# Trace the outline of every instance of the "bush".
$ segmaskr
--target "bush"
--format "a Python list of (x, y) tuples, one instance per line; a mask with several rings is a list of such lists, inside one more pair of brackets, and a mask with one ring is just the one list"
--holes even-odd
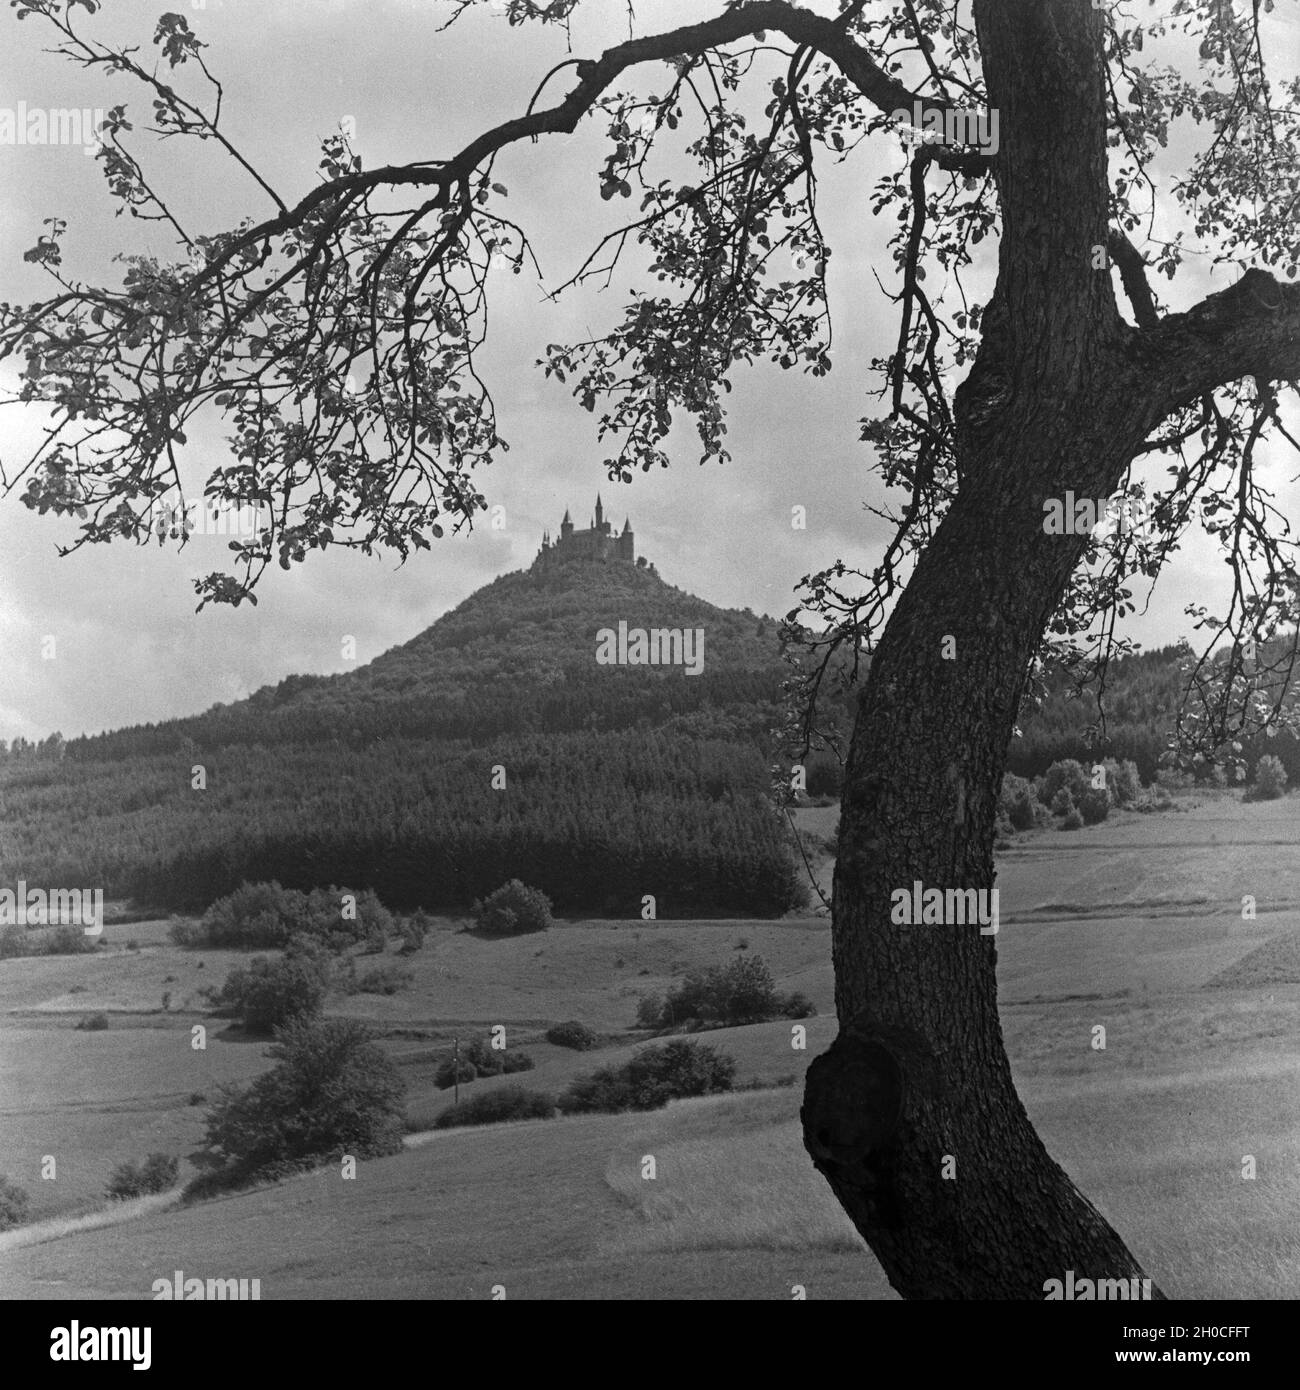
[(811, 1000), (801, 993), (796, 991), (784, 997), (782, 1014), (785, 1018), (798, 1019), (815, 1016), (817, 1011)]
[(1156, 783), (1159, 787), (1168, 791), (1186, 790), (1194, 785), (1195, 779), (1192, 773), (1175, 768), (1162, 768), (1157, 771), (1155, 778)]
[(423, 947), (426, 938), (432, 927), (432, 919), (420, 908), (415, 913), (399, 921), (397, 930), (401, 940), (400, 955), (410, 955), (416, 953)]
[(463, 1055), (459, 1059), (459, 1075), (457, 1075), (457, 1066), (455, 1058), (449, 1057), (442, 1062), (435, 1071), (434, 1082), (438, 1088), (444, 1090), (449, 1089), (458, 1082), (463, 1085), (475, 1080), (478, 1074), (476, 1066)]
[(258, 883), (243, 883), (231, 893), (211, 904), (197, 927), (178, 921), (169, 928), (170, 937), (178, 945), (208, 944), (223, 947), (281, 947), (294, 931), (306, 927), (305, 896), (294, 890), (286, 890), (276, 881)]
[(27, 1192), (4, 1176), (0, 1174), (0, 1231), (22, 1224), (27, 1218), (29, 1199)]
[(1075, 812), (1075, 807), (1072, 795), (1068, 788), (1061, 787), (1055, 793), (1050, 804), (1050, 809), (1053, 815), (1060, 816), (1069, 816)]
[(1110, 795), (1107, 790), (1089, 787), (1081, 796), (1078, 803), (1078, 809), (1083, 823), (1091, 825), (1099, 823), (1107, 818), (1111, 805)]
[(496, 1075), (534, 1069), (534, 1061), (528, 1054), (518, 1049), (492, 1049), (489, 1039), (475, 1039), (468, 1044), (462, 1053), (474, 1066), (479, 1076)]
[(1044, 775), (1039, 796), (1042, 801), (1053, 808), (1059, 792), (1064, 789), (1070, 793), (1072, 803), (1076, 803), (1082, 795), (1091, 785), (1091, 774), (1075, 759), (1066, 759), (1052, 763)]
[(268, 1054), (278, 1063), (244, 1089), (226, 1087), (207, 1115), (202, 1167), (222, 1170), (223, 1176), (207, 1183), (239, 1182), (249, 1175), (275, 1173), (275, 1165), (303, 1166), (347, 1153), (361, 1158), (396, 1153), (403, 1147), (405, 1085), (395, 1065), (363, 1025), (351, 1020), (297, 1018), (282, 1026)]
[(109, 1020), (105, 1013), (101, 1012), (85, 1016), (77, 1022), (76, 1029), (83, 1031), (101, 1031), (109, 1029)]
[(589, 1076), (575, 1079), (558, 1100), (559, 1109), (566, 1114), (613, 1111), (657, 1109), (673, 1099), (706, 1095), (733, 1089), (736, 1066), (735, 1059), (702, 1043), (679, 1038), (661, 1046), (645, 1048), (624, 1065), (601, 1068)]
[(370, 968), (360, 976), (355, 987), (357, 992), (392, 995), (411, 982), (413, 976), (410, 970), (390, 964)]
[(782, 995), (776, 990), (769, 968), (761, 955), (749, 955), (732, 959), (726, 966), (688, 972), (679, 986), (665, 997), (649, 994), (638, 1003), (637, 1018), (639, 1026), (654, 1029), (696, 1028), (700, 1026), (732, 1026), (765, 1021), (781, 1017), (806, 1017), (816, 1011), (804, 995)]
[[(177, 921), (168, 929), (172, 940), (179, 945), (206, 945), (248, 948), (282, 948), (294, 935), (310, 936), (336, 952), (364, 940), (379, 950), (394, 930), (394, 919), (372, 890), (357, 892), (335, 886), (313, 889), (310, 894), (282, 887), (277, 881), (244, 884), (210, 906), (198, 926)], [(355, 899), (354, 905), (344, 904), (345, 896)]]
[(44, 944), (42, 953), (48, 955), (76, 955), (93, 953), (98, 949), (99, 937), (87, 936), (83, 928), (69, 925), (57, 926)]
[(1069, 831), (1076, 830), (1083, 827), (1084, 820), (1078, 809), (1074, 808), (1069, 811), (1063, 818), (1060, 825), (1060, 829), (1064, 831)]
[(219, 997), (222, 1003), (234, 1010), (249, 1033), (270, 1035), (277, 1028), (299, 1018), (313, 1018), (321, 1013), (327, 991), (327, 983), (317, 962), (306, 955), (288, 955), (274, 962), (264, 957), (255, 957), (247, 967), (234, 970), (227, 979)]
[(647, 1029), (657, 1029), (660, 1025), (660, 1020), (665, 1014), (664, 997), (658, 994), (650, 993), (641, 997), (637, 1005), (636, 1017), (638, 1026)]
[(557, 1106), (551, 1096), (510, 1084), (479, 1095), (440, 1113), (433, 1126), (440, 1129), (460, 1126), (488, 1124), (517, 1120), (553, 1118)]
[(553, 925), (551, 901), (542, 891), (527, 886), (517, 879), (512, 879), (489, 895), (485, 900), (476, 901), (470, 910), (478, 929), (490, 935), (510, 935), (545, 930)]
[(1031, 830), (1035, 825), (1034, 807), (1035, 795), (1031, 784), (1026, 780), (1011, 773), (1005, 773), (1000, 791), (998, 806), (1012, 829), (1022, 831)]
[(168, 1191), (175, 1185), (179, 1171), (179, 1158), (158, 1152), (149, 1154), (141, 1165), (128, 1161), (120, 1164), (115, 1168), (106, 1190), (106, 1197), (117, 1200), (124, 1200)]
[(100, 938), (87, 936), (81, 928), (72, 926), (44, 927), (30, 928), (13, 923), (0, 932), (0, 959), (23, 957), (36, 957), (56, 955), (76, 955), (93, 953), (97, 950)]
[(545, 1035), (546, 1041), (556, 1045), (582, 1051), (594, 1049), (599, 1041), (599, 1036), (589, 1026), (577, 1021), (570, 1021), (549, 1027)]
[(1106, 771), (1106, 784), (1114, 803), (1119, 806), (1130, 806), (1138, 800), (1142, 789), (1138, 767), (1132, 759), (1120, 761), (1106, 759), (1103, 764)]
[(1256, 763), (1254, 784), (1248, 798), (1252, 800), (1265, 800), (1278, 799), (1284, 795), (1287, 781), (1287, 773), (1280, 759), (1273, 755), (1262, 755)]

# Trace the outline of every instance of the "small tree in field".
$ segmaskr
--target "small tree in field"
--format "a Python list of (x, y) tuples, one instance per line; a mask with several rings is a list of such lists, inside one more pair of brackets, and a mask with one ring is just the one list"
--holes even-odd
[(352, 1020), (298, 1018), (281, 1028), (269, 1054), (278, 1064), (244, 1089), (226, 1088), (206, 1118), (205, 1156), (207, 1164), (246, 1174), (278, 1164), (348, 1153), (360, 1158), (398, 1152), (404, 1130), (405, 1085), (392, 1060), (371, 1038), (370, 1030)]

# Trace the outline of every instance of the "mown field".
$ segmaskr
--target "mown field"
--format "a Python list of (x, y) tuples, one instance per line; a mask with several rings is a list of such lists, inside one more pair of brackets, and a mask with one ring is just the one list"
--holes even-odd
[[(774, 1089), (675, 1104), (654, 1114), (587, 1117), (412, 1136), (403, 1155), (362, 1164), (354, 1183), (328, 1172), (187, 1210), (156, 1210), (99, 1230), (31, 1229), (0, 1235), (0, 1292), (9, 1297), (148, 1296), (150, 1281), (179, 1267), (203, 1276), (260, 1277), (264, 1297), (486, 1297), (497, 1282), (513, 1297), (786, 1297), (801, 1283), (811, 1297), (892, 1298), (882, 1274), (807, 1161), (799, 1142), (797, 1078), (835, 1033), (827, 920), (563, 923), (544, 936), (485, 942), (443, 923), (409, 964), (415, 979), (398, 995), (333, 998), (329, 1011), (369, 1019), (408, 1079), (411, 1122), (424, 1128), (452, 1099), (431, 1084), (448, 1039), (505, 1024), (509, 1043), (534, 1055), (534, 1072), (474, 1082), (462, 1095), (512, 1081), (556, 1092), (575, 1075), (631, 1054), (636, 1000), (692, 966), (722, 963), (742, 948), (765, 956), (782, 990), (801, 989), (818, 1005), (805, 1052), (792, 1049), (789, 1022), (709, 1034), (738, 1060), (738, 1078)], [(1300, 1294), (1300, 1236), (1293, 1215), (1300, 1198), (1300, 798), (1244, 806), (1232, 794), (1185, 799), (1183, 813), (1123, 816), (1078, 832), (1029, 835), (1000, 856), (999, 997), (1010, 1055), (1027, 1107), (1050, 1148), (1172, 1296), (1275, 1298)], [(205, 1052), (189, 1046), (203, 983), (218, 984), (242, 954), (172, 948), (158, 923), (108, 929), (100, 955), (0, 962), (0, 1170), (29, 1190), (37, 1216), (70, 1224), (93, 1209), (113, 1164), (155, 1148), (185, 1154), (200, 1136), (203, 1108), (190, 1100), (266, 1067), (265, 1050), (212, 1019)], [(547, 1023), (578, 1017), (609, 1036), (606, 1048), (580, 1055), (539, 1040)], [(107, 1032), (76, 1032), (76, 1019), (101, 1008), (111, 1019)], [(833, 827), (834, 812), (806, 812), (819, 835)], [(43, 1154), (57, 1156), (57, 1180), (39, 1180)], [(655, 1180), (641, 1178), (640, 1159), (656, 1156)], [(1244, 1156), (1254, 1156), (1258, 1178), (1242, 1180)], [(1242, 920), (1243, 895), (1255, 898), (1255, 920)], [(1105, 1051), (1092, 1046), (1096, 1026), (1106, 1028)]]

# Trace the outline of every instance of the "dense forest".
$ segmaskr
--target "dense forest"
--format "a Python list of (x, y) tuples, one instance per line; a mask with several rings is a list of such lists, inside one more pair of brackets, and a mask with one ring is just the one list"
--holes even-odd
[[(804, 899), (784, 822), (768, 799), (770, 732), (778, 722), (781, 678), (773, 619), (715, 608), (628, 564), (578, 562), (507, 575), (490, 584), (416, 638), (355, 672), (325, 678), (297, 676), (196, 717), (16, 750), (0, 766), (0, 881), (104, 886), (107, 893), (180, 909), (200, 908), (246, 879), (271, 879), (301, 889), (326, 882), (373, 888), (393, 907), (456, 911), (513, 876), (543, 889), (562, 911), (639, 916), (649, 895), (659, 918), (716, 913), (780, 914)], [(631, 626), (703, 629), (704, 669), (695, 677), (674, 666), (603, 667), (596, 664), (597, 632), (622, 620)]]
[[(772, 618), (719, 609), (662, 582), (650, 568), (580, 560), (509, 574), (484, 587), (417, 637), (351, 673), (294, 677), (197, 716), (74, 739), (0, 747), (0, 882), (103, 887), (107, 894), (176, 909), (199, 910), (243, 880), (272, 879), (302, 889), (329, 882), (373, 889), (393, 907), (456, 912), (514, 876), (543, 889), (563, 912), (639, 917), (647, 895), (661, 918), (714, 914), (781, 914), (806, 898), (785, 826), (767, 795), (782, 713), (778, 625)], [(1108, 680), (1105, 745), (1092, 741), (1098, 706), (1091, 694), (1072, 699), (1064, 676), (1049, 679), (1047, 696), (1010, 745), (1009, 770), (1030, 778), (1060, 759), (1131, 758), (1149, 783), (1167, 749), (1181, 690), (1180, 651), (1169, 647), (1117, 662)], [(598, 630), (628, 626), (702, 629), (704, 670), (691, 677), (679, 666), (600, 666), (595, 660)], [(1249, 765), (1265, 750), (1280, 757), (1293, 784), (1300, 778), (1300, 743), (1285, 735), (1246, 744)], [(808, 760), (808, 792), (836, 793), (839, 767), (829, 754)], [(837, 705), (840, 726), (847, 735), (853, 700)]]

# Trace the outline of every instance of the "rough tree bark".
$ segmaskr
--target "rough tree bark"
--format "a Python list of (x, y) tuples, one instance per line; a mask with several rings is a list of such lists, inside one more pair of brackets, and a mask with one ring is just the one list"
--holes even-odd
[[(921, 881), (928, 887), (992, 888), (995, 803), (1029, 661), (1082, 553), (1086, 538), (1043, 534), (1043, 502), (1046, 497), (1111, 495), (1151, 431), (1173, 410), (1257, 360), (1265, 377), (1295, 373), (1300, 299), (1259, 271), (1189, 314), (1138, 330), (1125, 324), (1114, 301), (1110, 274), (1095, 271), (1093, 249), (1108, 243), (1102, 17), (1087, 0), (976, 0), (975, 10), (991, 105), (1000, 111), (1001, 145), (993, 164), (1003, 218), (998, 280), (978, 361), (957, 399), (960, 491), (892, 614), (865, 680), (846, 772), (832, 918), (839, 1038), (810, 1068), (803, 1112), (806, 1147), (899, 1291), (908, 1298), (1042, 1298), (1048, 1279), (1146, 1277), (1120, 1238), (1047, 1153), (1015, 1090), (996, 1012), (995, 939), (969, 926), (892, 925), (890, 891)], [(944, 638), (955, 639), (956, 659), (944, 659)], [(942, 1176), (949, 1155), (956, 1178)]]

